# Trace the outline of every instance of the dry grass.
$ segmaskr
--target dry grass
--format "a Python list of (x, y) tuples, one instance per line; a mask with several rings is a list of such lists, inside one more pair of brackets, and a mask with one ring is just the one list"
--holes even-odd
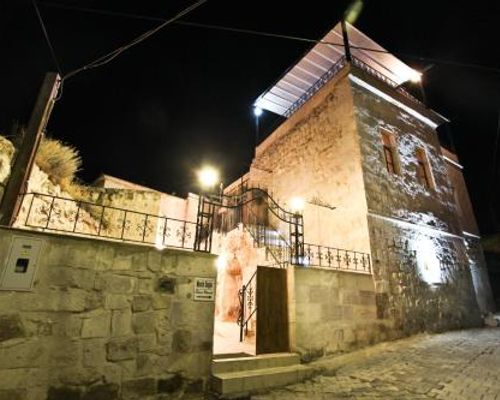
[(61, 142), (61, 141), (55, 139), (44, 137), (41, 142), (36, 157), (36, 163), (49, 177), (49, 178), (53, 183), (61, 185), (61, 187), (70, 186), (75, 179), (75, 176), (81, 167), (82, 161), (77, 149)]
[(12, 158), (15, 151), (14, 147), (11, 142), (2, 136), (0, 136), (0, 183), (3, 183), (8, 177), (10, 175)]

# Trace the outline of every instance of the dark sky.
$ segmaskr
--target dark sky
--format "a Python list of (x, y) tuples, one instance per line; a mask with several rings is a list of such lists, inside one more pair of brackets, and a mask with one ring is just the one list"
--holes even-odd
[[(108, 65), (77, 75), (65, 83), (63, 96), (56, 104), (49, 126), (50, 135), (78, 147), (84, 161), (81, 178), (89, 182), (103, 172), (168, 192), (184, 193), (193, 188), (193, 171), (206, 161), (221, 167), (227, 184), (247, 170), (253, 154), (254, 128), (251, 106), (256, 97), (272, 83), (310, 47), (306, 43), (172, 25), (150, 39), (129, 50)], [(500, 3), (492, 1), (368, 1), (355, 25), (390, 51), (426, 57), (500, 67), (498, 45), (500, 18)], [(482, 231), (486, 233), (499, 229), (489, 208), (490, 195), (496, 191), (495, 211), (499, 215), (499, 179), (492, 176), (493, 149), (500, 106), (500, 73), (436, 63), (426, 74), (425, 83), (429, 106), (452, 119), (451, 129), (458, 154), (465, 167), (466, 178)], [(55, 68), (31, 3), (25, 0), (0, 0), (0, 131), (7, 131), (13, 119), (26, 120), (44, 73)], [(209, 0), (206, 4), (188, 16), (184, 20), (280, 33), (317, 39), (335, 25), (350, 1), (241, 1)], [(139, 34), (155, 26), (159, 22), (66, 10), (39, 5), (62, 69), (66, 73), (127, 42)], [(54, 0), (54, 3), (160, 17), (169, 17), (191, 4), (194, 0), (146, 0), (140, 1)], [(276, 118), (269, 114), (263, 116), (262, 130), (268, 133)], [(401, 57), (407, 63), (420, 68), (430, 63)]]

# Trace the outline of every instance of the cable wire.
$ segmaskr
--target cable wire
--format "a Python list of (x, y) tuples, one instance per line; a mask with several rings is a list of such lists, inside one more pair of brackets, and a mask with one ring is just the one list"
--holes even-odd
[(47, 30), (41, 14), (36, 0), (33, 0), (32, 2), (35, 10), (42, 30), (46, 41), (48, 46), (54, 63), (56, 68), (58, 71), (60, 76), (64, 76), (60, 65), (56, 56), (55, 51), (52, 44)]
[[(344, 43), (338, 43), (301, 37), (297, 36), (274, 33), (219, 25), (199, 23), (174, 20), (174, 24), (229, 32), (246, 34), (258, 36), (297, 41), (314, 44), (323, 44), (340, 47), (344, 47)], [(396, 52), (390, 52), (386, 50), (376, 49), (359, 46), (351, 45), (352, 49), (371, 52), (390, 54), (419, 61), (447, 65), (464, 68), (483, 70), (491, 72), (500, 73), (500, 68), (472, 63), (468, 63), (449, 60), (445, 60), (406, 53)], [(167, 21), (163, 18), (144, 15), (110, 11), (97, 9), (63, 5), (49, 2), (42, 2), (41, 4), (50, 7), (91, 13), (104, 15), (155, 21)]]
[(166, 20), (158, 26), (138, 36), (129, 43), (114, 50), (77, 69), (70, 72), (63, 77), (64, 81), (83, 71), (99, 67), (108, 63), (130, 48), (140, 43), (156, 33), (168, 25), (188, 14), (203, 4), (207, 2), (207, 0), (199, 0), (171, 18)]

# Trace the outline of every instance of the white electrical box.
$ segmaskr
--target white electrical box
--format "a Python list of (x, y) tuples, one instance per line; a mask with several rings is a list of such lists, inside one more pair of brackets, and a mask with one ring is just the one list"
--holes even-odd
[(15, 236), (12, 241), (8, 258), (6, 263), (3, 267), (0, 279), (0, 290), (31, 290), (33, 283), (36, 271), (42, 245), (42, 240), (31, 237)]

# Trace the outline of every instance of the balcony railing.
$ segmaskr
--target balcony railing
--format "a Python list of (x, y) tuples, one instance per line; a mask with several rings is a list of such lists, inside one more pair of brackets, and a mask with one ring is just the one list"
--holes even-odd
[(193, 250), (197, 223), (188, 221), (150, 214), (109, 206), (44, 194), (36, 193), (22, 194), (22, 203), (15, 226), (21, 228), (38, 230), (101, 238), (128, 242), (149, 244), (161, 248), (166, 247), (188, 249)]
[[(288, 118), (293, 114), (329, 81), (333, 77), (337, 75), (348, 64), (345, 56), (343, 56), (334, 64), (305, 92), (292, 104), (284, 114), (284, 117)], [(423, 105), (423, 103), (413, 96), (397, 83), (392, 80), (388, 77), (356, 57), (352, 55), (351, 60), (352, 65), (353, 65), (385, 83), (396, 91), (412, 101), (419, 104)]]
[(309, 244), (305, 244), (304, 259), (303, 266), (311, 266), (328, 268), (338, 270), (371, 274), (371, 260), (369, 254), (360, 252), (324, 246)]

